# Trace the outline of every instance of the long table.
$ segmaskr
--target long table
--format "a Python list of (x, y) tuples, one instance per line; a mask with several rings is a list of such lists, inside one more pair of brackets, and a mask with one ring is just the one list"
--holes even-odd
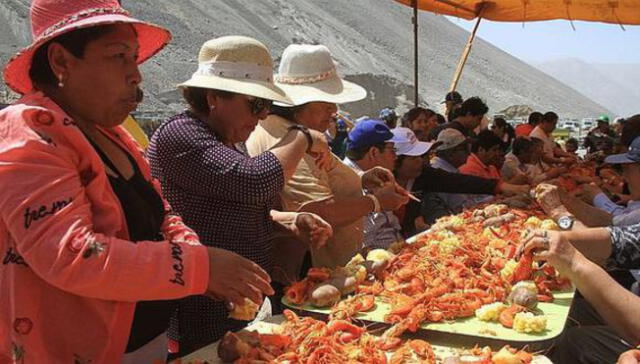
[[(539, 302), (538, 307), (547, 317), (547, 330), (538, 334), (519, 333), (512, 329), (506, 328), (499, 323), (485, 322), (473, 317), (448, 322), (434, 323), (423, 323), (416, 335), (433, 343), (440, 343), (446, 345), (466, 346), (478, 344), (491, 346), (495, 350), (505, 345), (521, 348), (526, 347), (533, 351), (549, 349), (556, 339), (562, 334), (571, 306), (575, 291), (571, 290), (561, 292), (557, 291), (553, 292), (555, 298), (553, 302)], [(376, 308), (372, 311), (359, 314), (356, 318), (364, 321), (369, 324), (374, 324), (381, 328), (389, 325), (384, 322), (384, 317), (390, 310), (389, 305), (380, 298), (376, 298)], [(288, 307), (304, 315), (314, 315), (320, 318), (325, 318), (330, 312), (330, 308), (317, 308), (310, 305), (296, 306), (283, 298), (282, 302)], [(427, 232), (423, 232), (407, 239), (407, 243), (412, 243)]]
[[(218, 358), (217, 349), (219, 342), (216, 342), (182, 358), (179, 361), (175, 361), (174, 364), (183, 364), (196, 363), (200, 364), (205, 361), (210, 364), (222, 364), (223, 362)], [(274, 327), (283, 322), (284, 318), (282, 315), (276, 315), (267, 320), (253, 324), (247, 327), (247, 330), (254, 330), (263, 333), (271, 333)], [(438, 357), (442, 359), (455, 354), (456, 350), (466, 346), (440, 344), (433, 345), (434, 351)], [(532, 364), (552, 364), (552, 362), (546, 357), (542, 355), (538, 355), (534, 357)]]

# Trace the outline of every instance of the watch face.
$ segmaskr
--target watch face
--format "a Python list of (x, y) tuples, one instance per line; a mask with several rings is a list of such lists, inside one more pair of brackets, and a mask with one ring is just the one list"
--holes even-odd
[(558, 226), (562, 229), (569, 229), (572, 225), (573, 220), (569, 217), (563, 217), (558, 220)]

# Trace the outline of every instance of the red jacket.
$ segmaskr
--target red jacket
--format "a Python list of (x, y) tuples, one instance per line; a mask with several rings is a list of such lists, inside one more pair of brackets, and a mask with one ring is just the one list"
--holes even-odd
[(487, 166), (473, 153), (468, 156), (466, 163), (460, 167), (459, 166), (459, 171), (464, 174), (490, 179), (499, 179), (501, 178), (500, 174), (495, 166), (491, 165)]
[[(3, 257), (0, 276), (0, 363), (14, 362), (23, 363), (64, 362), (118, 363), (126, 348), (136, 301), (174, 299), (205, 292), (209, 277), (208, 254), (193, 232), (184, 226), (179, 218), (168, 214), (163, 225), (166, 242), (129, 242), (124, 212), (111, 188), (101, 159), (70, 117), (41, 92), (26, 95), (12, 106), (0, 111), (0, 195), (0, 253)], [(144, 176), (151, 181), (149, 166), (131, 136), (121, 127), (102, 130), (133, 155)]]
[(515, 133), (516, 137), (526, 136), (530, 136), (529, 135), (534, 128), (534, 126), (530, 124), (526, 123), (527, 124), (521, 124), (515, 127)]

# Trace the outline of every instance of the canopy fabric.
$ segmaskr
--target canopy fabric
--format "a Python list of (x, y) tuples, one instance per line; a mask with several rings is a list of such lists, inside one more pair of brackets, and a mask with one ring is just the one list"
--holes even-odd
[[(454, 16), (470, 20), (478, 16), (482, 8), (482, 18), (487, 20), (507, 22), (522, 22), (552, 20), (557, 19), (590, 21), (626, 25), (640, 25), (640, 0), (498, 0), (490, 1), (468, 0), (417, 0), (419, 9), (426, 10), (437, 14)], [(413, 0), (394, 0), (412, 8)]]

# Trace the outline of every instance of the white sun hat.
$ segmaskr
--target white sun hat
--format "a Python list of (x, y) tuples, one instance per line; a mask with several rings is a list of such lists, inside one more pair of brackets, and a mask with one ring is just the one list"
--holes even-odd
[(398, 127), (391, 130), (394, 135), (390, 142), (393, 142), (397, 155), (418, 156), (425, 154), (431, 149), (434, 143), (423, 142), (418, 140), (414, 133), (411, 129), (404, 127)]
[(337, 72), (335, 64), (327, 47), (323, 45), (291, 44), (283, 52), (278, 72), (275, 78), (278, 86), (285, 91), (295, 106), (311, 102), (325, 102), (339, 104), (357, 101), (365, 98), (367, 94), (366, 90), (357, 84), (341, 79)]
[(226, 36), (209, 40), (202, 45), (198, 58), (198, 68), (189, 80), (178, 85), (178, 87), (195, 87), (233, 92), (270, 100), (290, 105), (291, 101), (286, 95), (284, 91), (273, 83), (273, 63), (272, 58), (266, 46), (253, 38), (241, 36)]

